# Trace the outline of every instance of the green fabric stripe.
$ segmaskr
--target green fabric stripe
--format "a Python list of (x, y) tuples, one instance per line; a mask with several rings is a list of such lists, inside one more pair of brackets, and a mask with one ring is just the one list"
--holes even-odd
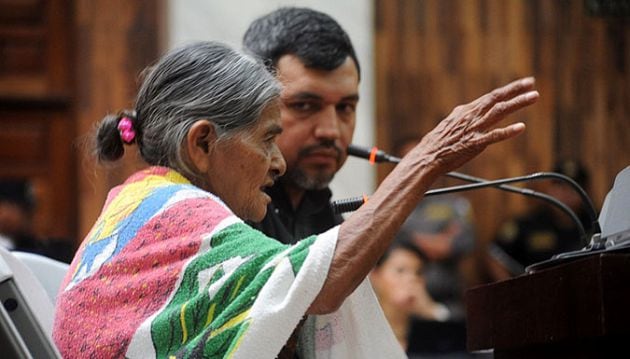
[[(171, 301), (153, 320), (151, 329), (153, 341), (159, 358), (166, 358), (170, 355), (181, 357), (217, 357), (218, 353), (222, 353), (219, 357), (233, 349), (240, 337), (246, 333), (249, 322), (243, 321), (213, 337), (212, 333), (251, 308), (258, 294), (269, 278), (273, 271), (272, 267), (262, 270), (265, 265), (288, 247), (266, 236), (243, 223), (238, 223), (228, 227), (214, 235), (211, 240), (211, 250), (202, 253), (198, 253), (185, 269), (181, 283)], [(295, 274), (299, 271), (308, 253), (310, 246), (317, 237), (313, 236), (292, 247), (288, 255)], [(229, 260), (236, 258), (246, 259), (229, 277), (212, 298), (208, 294), (208, 287), (226, 275), (223, 265)], [(205, 288), (199, 292), (199, 273), (210, 268), (218, 268)], [(208, 312), (214, 304), (214, 319), (206, 326)], [(182, 308), (185, 304), (184, 327), (182, 327)], [(235, 292), (239, 281), (243, 282)], [(186, 331), (186, 342), (182, 342)]]
[(296, 248), (289, 254), (289, 259), (292, 265), (294, 272), (295, 276), (301, 268), (309, 252), (309, 247), (313, 244), (317, 237), (314, 235), (302, 240), (296, 244)]

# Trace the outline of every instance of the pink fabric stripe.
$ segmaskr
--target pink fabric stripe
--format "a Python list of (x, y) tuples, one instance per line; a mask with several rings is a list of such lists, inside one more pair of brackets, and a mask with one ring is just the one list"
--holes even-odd
[[(116, 257), (110, 263), (105, 265), (94, 275), (84, 280), (68, 291), (61, 294), (54, 331), (54, 338), (64, 357), (118, 357), (123, 356), (133, 334), (144, 320), (162, 307), (174, 289), (178, 278), (188, 260), (198, 252), (202, 235), (210, 233), (220, 221), (232, 214), (222, 206), (208, 198), (183, 200), (149, 221)], [(76, 343), (94, 343), (88, 348)]]

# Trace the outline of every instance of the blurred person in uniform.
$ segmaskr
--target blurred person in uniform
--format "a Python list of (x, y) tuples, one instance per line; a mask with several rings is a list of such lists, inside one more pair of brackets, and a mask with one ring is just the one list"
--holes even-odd
[[(557, 207), (541, 202), (538, 206), (524, 215), (513, 218), (502, 224), (490, 249), (490, 273), (493, 280), (503, 280), (524, 273), (526, 266), (549, 259), (556, 254), (577, 250), (585, 246), (580, 237), (580, 231), (572, 219)], [(591, 231), (592, 224), (580, 198), (579, 194), (566, 182), (554, 179), (548, 182), (548, 186), (544, 192), (564, 203), (576, 213), (587, 233)], [(587, 191), (589, 183), (589, 175), (587, 169), (577, 160), (560, 160), (554, 166), (553, 171), (570, 177)]]
[[(456, 193), (425, 197), (418, 204), (402, 226), (401, 232), (425, 257), (423, 269), (424, 291), (432, 303), (438, 303), (433, 310), (426, 310), (427, 306), (416, 306), (415, 317), (412, 322), (410, 336), (414, 338), (407, 350), (426, 358), (467, 358), (471, 356), (465, 350), (466, 339), (464, 293), (466, 286), (463, 273), (463, 265), (475, 247), (475, 231), (472, 222), (472, 206), (466, 198)], [(397, 156), (403, 157), (418, 143), (421, 136), (410, 136), (398, 142), (394, 150)], [(447, 186), (444, 176), (432, 188)]]
[[(402, 229), (411, 236), (411, 240), (427, 258), (424, 271), (428, 293), (437, 301), (445, 304), (449, 311), (448, 318), (451, 320), (464, 321), (463, 292), (465, 288), (464, 280), (460, 268), (463, 259), (473, 251), (475, 244), (474, 227), (472, 223), (472, 207), (470, 203), (465, 197), (455, 194), (427, 196), (419, 203), (403, 225)], [(398, 156), (402, 157), (419, 141), (419, 137), (414, 136), (401, 141), (395, 151)], [(440, 179), (437, 183), (440, 187), (444, 186), (444, 181)]]

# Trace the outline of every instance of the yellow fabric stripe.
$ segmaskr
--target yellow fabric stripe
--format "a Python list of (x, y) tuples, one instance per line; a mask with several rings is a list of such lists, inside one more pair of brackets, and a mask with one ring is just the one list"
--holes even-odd
[(222, 332), (238, 325), (246, 319), (248, 315), (250, 310), (249, 309), (234, 317), (227, 322), (221, 327), (211, 332), (210, 338), (209, 339), (216, 336), (217, 335), (222, 333)]
[(236, 342), (229, 353), (226, 354), (226, 358), (232, 358), (233, 356), (233, 355), (240, 346), (245, 336), (242, 334), (237, 338)]
[(102, 214), (100, 224), (102, 228), (98, 232), (98, 237), (90, 238), (90, 242), (94, 242), (110, 236), (114, 231), (119, 223), (136, 209), (148, 194), (158, 188), (170, 185), (174, 183), (188, 183), (190, 182), (178, 173), (172, 170), (163, 175), (149, 175), (138, 182), (130, 183), (124, 186), (120, 193), (111, 202)]
[(187, 332), (185, 320), (185, 309), (188, 302), (187, 302), (183, 304), (181, 309), (180, 312), (180, 323), (182, 328), (183, 334), (182, 343), (185, 343), (187, 339)]
[(98, 224), (100, 228), (95, 232), (96, 236), (90, 238), (90, 243), (96, 242), (110, 236), (115, 230), (122, 220), (131, 214), (141, 203), (144, 198), (152, 191), (162, 186), (167, 185), (167, 183), (160, 184), (156, 184), (152, 186), (146, 184), (151, 180), (144, 180), (139, 182), (133, 183), (126, 185), (112, 201), (103, 213), (101, 219)]
[(205, 324), (205, 326), (208, 326), (211, 322), (213, 319), (215, 309), (216, 305), (216, 303), (212, 303), (212, 304), (208, 312), (207, 320)]
[(244, 278), (244, 276), (241, 276), (238, 281), (237, 284), (234, 289), (231, 295), (229, 300), (232, 301), (235, 297), (243, 282)]

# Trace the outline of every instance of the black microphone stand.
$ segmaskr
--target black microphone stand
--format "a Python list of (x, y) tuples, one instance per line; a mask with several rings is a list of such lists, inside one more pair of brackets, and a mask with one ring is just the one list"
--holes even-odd
[[(605, 249), (605, 244), (601, 239), (601, 229), (594, 205), (582, 187), (569, 177), (558, 173), (550, 172), (540, 172), (523, 176), (494, 180), (488, 180), (456, 172), (448, 172), (446, 176), (470, 182), (472, 184), (442, 188), (425, 192), (425, 196), (435, 195), (458, 192), (487, 187), (491, 187), (540, 199), (549, 202), (562, 210), (574, 221), (580, 233), (581, 240), (586, 246), (582, 249), (577, 251), (562, 253), (554, 256), (549, 260), (534, 264), (526, 268), (527, 273), (547, 267), (559, 261), (564, 261), (571, 258), (583, 256), (587, 253), (599, 252)], [(506, 184), (511, 183), (530, 181), (541, 179), (554, 179), (566, 182), (579, 194), (592, 224), (593, 235), (589, 243), (587, 233), (577, 215), (567, 206), (552, 196), (526, 188), (514, 187)], [(370, 149), (351, 144), (347, 150), (349, 155), (367, 159), (374, 163), (386, 162), (397, 164), (402, 160), (376, 148)], [(356, 197), (332, 202), (331, 206), (336, 213), (342, 213), (355, 210), (365, 202), (365, 198)]]
[[(540, 178), (534, 176), (543, 175), (548, 173), (536, 173), (538, 174), (495, 180), (484, 180), (481, 182), (471, 184), (447, 187), (427, 191), (423, 196), (429, 196), (440, 195), (459, 192), (488, 187), (499, 188), (502, 184), (527, 181)], [(567, 206), (555, 198), (549, 195), (528, 189), (508, 186), (503, 186), (509, 188), (502, 188), (512, 192), (522, 193), (527, 192), (527, 195), (543, 199), (552, 203), (557, 206), (573, 220), (578, 228), (581, 240), (586, 244), (587, 234), (581, 222), (575, 213)], [(353, 211), (359, 208), (365, 202), (365, 198), (361, 197), (357, 197), (335, 201), (330, 204), (334, 212), (338, 214)]]

